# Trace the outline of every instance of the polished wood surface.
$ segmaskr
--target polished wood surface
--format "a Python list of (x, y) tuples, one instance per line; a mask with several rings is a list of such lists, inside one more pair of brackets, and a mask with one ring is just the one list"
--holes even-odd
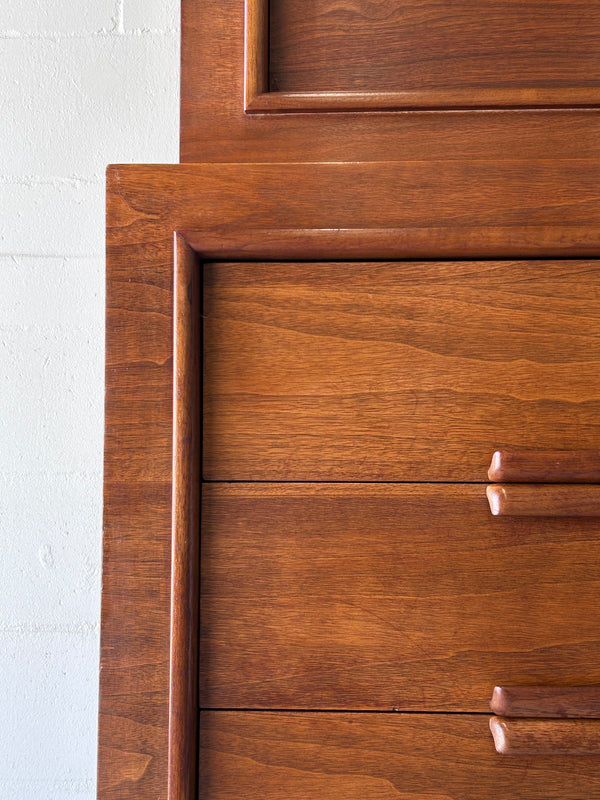
[[(480, 80), (478, 86), (455, 86), (449, 65), (441, 88), (434, 85), (448, 38), (426, 66), (420, 49), (422, 88), (352, 87), (350, 91), (277, 91), (268, 56), (286, 30), (268, 32), (267, 3), (254, 0), (193, 0), (183, 3), (181, 158), (198, 166), (116, 166), (108, 172), (107, 374), (103, 599), (98, 787), (100, 800), (191, 800), (195, 795), (193, 649), (194, 611), (193, 471), (183, 453), (196, 451), (193, 423), (200, 418), (186, 372), (200, 352), (184, 349), (202, 313), (186, 306), (184, 272), (208, 260), (358, 261), (591, 258), (600, 255), (599, 213), (600, 142), (593, 69), (577, 84), (587, 47), (574, 47), (576, 6), (565, 5), (559, 50), (570, 51), (552, 79), (544, 49), (557, 5), (545, 4), (537, 54), (524, 48), (503, 69), (508, 87)], [(436, 501), (426, 492), (444, 487), (379, 487), (367, 502), (346, 487), (286, 485), (289, 496), (264, 483), (264, 495), (237, 498), (239, 513), (212, 483), (214, 519), (205, 531), (208, 646), (203, 649), (203, 675), (218, 676), (219, 658), (250, 671), (224, 674), (230, 684), (208, 701), (254, 700), (258, 692), (273, 706), (300, 698), (381, 708), (476, 709), (481, 714), (275, 714), (268, 712), (204, 713), (200, 796), (251, 800), (392, 797), (463, 800), (600, 797), (596, 760), (571, 756), (502, 758), (494, 753), (485, 706), (494, 684), (600, 684), (594, 606), (597, 596), (596, 539), (591, 520), (492, 518), (482, 485), (455, 487), (455, 500)], [(504, 278), (473, 285), (473, 294), (496, 302), (486, 331), (477, 301), (478, 342), (470, 325), (467, 297), (441, 296), (440, 333), (450, 329), (457, 313), (473, 351), (453, 354), (431, 328), (427, 364), (443, 368), (434, 381), (456, 373), (446, 366), (486, 356), (486, 391), (493, 401), (499, 389), (490, 382), (494, 347), (485, 337), (498, 337), (498, 351), (539, 331), (531, 364), (527, 348), (513, 350), (513, 374), (499, 362), (508, 404), (523, 415), (477, 454), (477, 481), (481, 482), (493, 449), (596, 447), (589, 406), (596, 403), (594, 376), (579, 393), (561, 377), (551, 388), (550, 372), (570, 371), (581, 382), (593, 364), (594, 297), (581, 295), (592, 265), (583, 261), (581, 281), (572, 276), (573, 295), (557, 298), (540, 272), (543, 300), (523, 268), (520, 294), (515, 284), (504, 292)], [(531, 40), (532, 24), (508, 36), (515, 4), (488, 38), (489, 53), (459, 74), (465, 82), (503, 53)], [(432, 418), (445, 419), (450, 441), (464, 421), (448, 412), (468, 402), (454, 384), (432, 409)], [(409, 339), (367, 339), (362, 328), (364, 353), (380, 347), (401, 379), (393, 348), (407, 348)], [(334, 304), (341, 343), (350, 340), (358, 358), (359, 342), (346, 333), (358, 307), (354, 297), (350, 311)], [(299, 328), (279, 327), (282, 339), (333, 337), (305, 330), (307, 306), (299, 310)], [(427, 324), (414, 297), (399, 315), (414, 333)], [(260, 301), (244, 324), (260, 328), (255, 343), (273, 332)], [(456, 476), (474, 468), (468, 448), (450, 451)], [(552, 439), (533, 443), (524, 430), (544, 430), (552, 417), (561, 420)], [(517, 85), (518, 57), (540, 67)], [(592, 39), (595, 20), (587, 5), (583, 36)], [(538, 382), (525, 384), (541, 402), (520, 396), (530, 369)], [(464, 68), (472, 52), (463, 46), (452, 63)], [(373, 324), (378, 338), (395, 313)], [(450, 463), (440, 446), (432, 462)], [(494, 329), (507, 299), (506, 324)], [(420, 0), (405, 13), (434, 6)], [(420, 32), (430, 42), (436, 31), (428, 26)], [(465, 518), (482, 540), (469, 538)], [(423, 379), (426, 364), (409, 376)], [(258, 534), (249, 538), (243, 517)]]
[(489, 479), (494, 482), (543, 483), (600, 483), (600, 452), (591, 450), (546, 452), (542, 451), (508, 451), (503, 450), (494, 452), (488, 474)]
[(174, 287), (174, 397), (173, 420), (173, 526), (171, 564), (171, 602), (169, 724), (169, 798), (191, 798), (196, 796), (197, 771), (195, 765), (197, 741), (198, 605), (200, 505), (201, 387), (201, 326), (198, 312), (201, 306), (201, 273), (197, 255), (179, 235), (176, 239)]
[[(518, 441), (524, 447), (554, 450), (576, 448), (583, 443), (600, 447), (600, 310), (594, 297), (600, 290), (600, 272), (592, 261), (553, 262), (327, 263), (231, 263), (204, 265), (205, 374), (204, 379), (204, 478), (214, 480), (315, 480), (484, 481), (492, 451)], [(539, 490), (542, 504), (547, 500), (549, 513), (588, 514), (599, 507), (593, 490)], [(515, 503), (502, 502), (499, 513), (532, 513), (518, 499), (525, 493), (535, 506), (536, 489), (505, 490)]]
[[(111, 481), (105, 483), (104, 549), (103, 570), (98, 779), (98, 797), (104, 800), (136, 800), (153, 791), (167, 794), (170, 667), (169, 662), (169, 644), (171, 489), (170, 484), (148, 481), (118, 484)], [(149, 444), (157, 434), (151, 418), (147, 429)], [(109, 402), (115, 399), (115, 383), (109, 380)], [(148, 385), (138, 371), (138, 383)], [(135, 389), (131, 387), (130, 400), (135, 399)], [(109, 446), (108, 453), (116, 449)]]
[(495, 753), (486, 715), (247, 713), (203, 712), (201, 716), (200, 799), (205, 800), (361, 800), (373, 798), (384, 800), (513, 800), (520, 798), (531, 800), (590, 800), (600, 797), (600, 759), (555, 754), (504, 758)]
[(107, 316), (106, 335), (106, 418), (104, 488), (104, 530), (98, 780), (98, 796), (103, 800), (138, 800), (142, 797), (168, 796), (171, 588), (173, 415), (173, 293), (174, 255), (173, 234), (157, 223), (150, 244), (138, 228), (135, 244), (123, 248), (117, 225), (121, 201), (118, 195), (108, 192)]
[[(106, 410), (104, 547), (98, 790), (101, 800), (136, 800), (168, 797), (170, 716), (172, 598), (174, 397), (173, 392), (175, 231), (203, 258), (286, 258), (286, 247), (301, 261), (300, 248), (315, 235), (319, 243), (305, 251), (320, 259), (387, 259), (504, 257), (517, 254), (596, 256), (599, 252), (596, 147), (582, 126), (579, 146), (588, 148), (589, 160), (569, 161), (576, 148), (563, 139), (566, 128), (553, 128), (548, 117), (549, 157), (529, 174), (522, 163), (479, 162), (467, 170), (452, 160), (375, 164), (224, 164), (111, 167), (108, 172)], [(552, 658), (560, 645), (526, 656), (533, 668), (528, 680), (542, 685), (576, 680), (569, 669)], [(596, 632), (572, 625), (556, 619), (558, 642), (569, 641), (574, 663), (583, 665)], [(556, 608), (580, 598), (585, 619), (597, 594), (591, 575), (556, 595)], [(480, 697), (488, 701), (494, 684), (517, 682), (510, 669), (499, 674), (492, 664)], [(582, 672), (577, 683), (600, 683), (594, 669), (595, 657)], [(503, 520), (490, 518), (482, 486), (478, 486), (481, 508), (490, 524), (503, 526)], [(587, 562), (587, 554), (573, 568), (575, 577)], [(440, 155), (441, 140), (435, 137), (431, 153)], [(549, 561), (551, 581), (561, 565)], [(526, 614), (535, 612), (525, 591)], [(522, 145), (532, 153), (535, 136)], [(553, 157), (572, 150), (565, 162)], [(488, 451), (482, 469), (487, 468), (492, 450)], [(525, 636), (517, 647), (528, 648)], [(592, 538), (587, 553), (594, 552)]]
[[(383, 10), (367, 2), (357, 4), (323, 3), (319, 8), (292, 0), (245, 0), (244, 105), (246, 113), (386, 111), (429, 109), (458, 109), (597, 106), (600, 98), (599, 85), (587, 72), (575, 77), (586, 55), (594, 60), (597, 47), (587, 21), (571, 6), (570, 30), (563, 2), (559, 8), (530, 4), (526, 7), (496, 3), (492, 9), (456, 4), (442, 13), (428, 0), (409, 6), (397, 6)], [(543, 49), (544, 38), (535, 18), (543, 18), (543, 31), (552, 38), (556, 36), (556, 23), (560, 23), (560, 48)], [(503, 26), (497, 30), (495, 51), (485, 30), (494, 22), (494, 12), (503, 14)], [(462, 38), (471, 41), (471, 46), (461, 51), (454, 38), (446, 39), (443, 33), (458, 27)], [(580, 33), (587, 37), (592, 51), (581, 49), (575, 54), (568, 45)], [(418, 17), (429, 18), (430, 24), (414, 31)], [(510, 42), (511, 23), (518, 42)], [(485, 42), (485, 57), (481, 57), (481, 36)], [(526, 61), (532, 62), (524, 72), (519, 64)], [(189, 35), (184, 23), (184, 44)], [(407, 41), (398, 45), (404, 33)], [(510, 66), (504, 62), (510, 53)], [(538, 74), (546, 70), (545, 79)]]
[(199, 461), (199, 306), (200, 276), (196, 254), (164, 219), (155, 221), (151, 237), (146, 227), (124, 245), (117, 222), (122, 197), (108, 193), (106, 412), (104, 508), (104, 540), (98, 781), (98, 796), (104, 800), (120, 800), (156, 796), (181, 800), (194, 797), (197, 772), (195, 765), (197, 674), (197, 617)]
[(254, 98), (268, 91), (269, 47), (269, 0), (246, 0), (245, 7), (244, 48), (244, 106), (247, 110)]
[(577, 527), (562, 519), (495, 519), (489, 514), (483, 486), (414, 484), (205, 484), (203, 495), (201, 598), (201, 706), (217, 708), (343, 709), (487, 712), (493, 685), (600, 684), (600, 641), (597, 622), (598, 592), (600, 588), (600, 548), (595, 520), (579, 520)]
[[(544, 158), (537, 167), (518, 161), (479, 161), (464, 165), (431, 155), (426, 161), (302, 164), (209, 164), (149, 166), (124, 165), (111, 168), (110, 176), (115, 197), (115, 228), (122, 230), (123, 242), (138, 240), (145, 229), (153, 237), (162, 220), (169, 220), (202, 255), (204, 234), (213, 245), (218, 235), (237, 244), (238, 259), (257, 258), (256, 236), (263, 236), (266, 251), (272, 234), (280, 250), (288, 242), (306, 241), (313, 232), (321, 233), (323, 259), (344, 259), (347, 238), (352, 258), (367, 260), (384, 251), (389, 259), (457, 259), (565, 256), (590, 258), (600, 252), (598, 179), (600, 175), (600, 162), (590, 158), (572, 162)], [(366, 237), (360, 250), (359, 236)]]
[[(563, 160), (567, 176), (578, 160), (599, 158), (598, 108), (575, 111), (550, 109), (556, 104), (574, 107), (598, 103), (597, 76), (592, 68), (578, 87), (564, 77), (586, 59), (586, 47), (577, 52), (572, 47), (578, 25), (584, 38), (593, 37), (598, 14), (588, 2), (583, 16), (577, 16), (581, 4), (538, 4), (530, 12), (523, 36), (533, 35), (533, 18), (543, 16), (546, 35), (559, 15), (565, 18), (558, 47), (566, 57), (558, 66), (559, 78), (550, 82), (536, 72), (523, 73), (520, 86), (481, 86), (385, 91), (371, 85), (368, 92), (263, 91), (252, 102), (247, 99), (248, 86), (268, 87), (269, 76), (264, 57), (245, 69), (246, 5), (258, 18), (267, 4), (265, 0), (193, 0), (182, 5), (181, 159), (186, 162), (213, 161), (261, 162), (409, 160), (453, 164), (457, 174), (470, 171), (477, 162), (503, 163), (509, 173), (515, 161), (523, 178), (552, 183), (553, 165)], [(543, 47), (529, 49), (504, 35), (504, 24), (493, 26), (491, 55), (511, 47), (519, 49), (519, 58), (549, 65), (552, 61)], [(564, 206), (564, 192), (579, 179), (574, 176), (550, 187), (527, 207), (531, 220), (557, 204)], [(419, 48), (417, 59), (423, 59), (422, 38), (435, 35), (431, 26), (411, 34), (406, 45)], [(298, 2), (306, 26), (311, 26), (318, 12), (314, 5)], [(432, 5), (425, 1), (415, 4), (392, 4), (391, 16)], [(538, 110), (455, 111), (471, 107), (495, 109), (502, 106), (535, 106)], [(525, 4), (504, 3), (507, 22), (514, 21)], [(348, 17), (358, 18), (360, 5), (338, 2), (336, 14), (348, 7)], [(472, 46), (463, 51), (456, 49), (454, 65), (468, 57), (477, 68)], [(452, 190), (453, 180), (432, 178), (442, 195)], [(427, 70), (438, 69), (436, 57), (421, 63), (418, 72), (427, 79)], [(469, 13), (480, 20), (491, 18), (480, 4), (472, 4)], [(261, 53), (265, 36), (254, 25), (256, 50)], [(338, 56), (331, 48), (319, 56), (321, 61)], [(446, 53), (454, 44), (445, 39), (439, 43)], [(588, 207), (579, 205), (579, 219), (587, 217)], [(308, 35), (298, 49), (315, 45)], [(483, 191), (479, 198), (484, 207), (491, 198)], [(377, 42), (369, 39), (365, 47), (376, 52)], [(361, 63), (358, 74), (370, 74), (366, 66)], [(452, 4), (452, 9), (466, 9), (466, 4)], [(327, 81), (327, 67), (318, 79)], [(403, 46), (394, 57), (402, 58)], [(453, 13), (445, 13), (450, 25)], [(510, 75), (512, 64), (502, 71)], [(420, 184), (425, 192), (429, 183)]]
[(600, 79), (598, 75), (600, 15), (594, 4), (560, 0), (530, 0), (516, 4), (500, 0), (479, 4), (462, 0), (443, 6), (433, 0), (421, 0), (408, 4), (370, 0), (322, 0), (318, 3), (308, 3), (304, 0), (270, 0), (270, 92), (299, 92), (320, 91), (339, 92), (416, 91), (437, 90), (443, 102), (444, 90), (462, 89), (474, 93), (483, 88), (506, 93), (506, 104), (516, 104), (520, 90), (552, 89), (566, 106), (570, 104), (570, 89), (588, 89), (590, 102), (600, 103)]
[(600, 721), (575, 719), (563, 720), (533, 719), (508, 719), (493, 716), (490, 720), (490, 728), (497, 752), (503, 755), (518, 756), (536, 755), (559, 756), (571, 756), (600, 755)]
[(590, 517), (600, 517), (600, 486), (590, 485), (560, 485), (494, 484), (487, 487), (486, 491), (491, 513), (495, 516), (534, 517), (569, 517), (573, 518)]
[(600, 718), (600, 686), (495, 686), (489, 706), (495, 715), (513, 717), (549, 717)]
[(436, 89), (405, 91), (339, 92), (326, 91), (302, 92), (266, 92), (247, 99), (246, 114), (279, 114), (290, 112), (318, 113), (345, 112), (449, 111), (506, 108), (516, 109), (541, 108), (569, 106), (575, 108), (597, 107), (599, 92), (597, 88), (541, 89), (479, 89), (475, 90), (469, 89)]

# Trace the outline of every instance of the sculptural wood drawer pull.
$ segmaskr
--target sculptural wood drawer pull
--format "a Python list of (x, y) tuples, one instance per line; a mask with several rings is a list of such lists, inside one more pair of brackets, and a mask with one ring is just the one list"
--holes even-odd
[(507, 717), (596, 718), (600, 718), (600, 686), (579, 686), (561, 687), (527, 686), (505, 687), (495, 686), (490, 704), (491, 710), (494, 714)]
[(578, 517), (600, 517), (600, 486), (590, 485), (493, 484), (485, 487), (491, 513), (495, 516)]
[(587, 719), (524, 719), (502, 718), (494, 716), (490, 720), (490, 728), (497, 753), (505, 755), (600, 755), (600, 721)]
[(488, 476), (491, 481), (496, 482), (574, 483), (600, 483), (600, 451), (595, 450), (585, 451), (521, 451), (499, 450), (493, 454)]

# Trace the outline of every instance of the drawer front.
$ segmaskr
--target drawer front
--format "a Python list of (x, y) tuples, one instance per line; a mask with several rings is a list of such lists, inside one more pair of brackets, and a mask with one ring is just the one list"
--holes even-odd
[(495, 449), (554, 450), (600, 449), (600, 272), (593, 261), (528, 262), (261, 264), (208, 264), (204, 271), (204, 476), (210, 480), (483, 481)]
[(600, 685), (600, 632), (598, 626), (598, 598), (600, 594), (600, 545), (597, 518), (491, 516), (485, 486), (474, 484), (204, 484), (202, 512), (201, 598), (201, 707), (217, 708), (332, 709), (487, 712), (493, 686)]
[(372, 800), (575, 800), (598, 800), (600, 796), (600, 758), (556, 755), (508, 757), (495, 754), (486, 715), (364, 714), (256, 713), (201, 712), (201, 728), (199, 797), (203, 800)]

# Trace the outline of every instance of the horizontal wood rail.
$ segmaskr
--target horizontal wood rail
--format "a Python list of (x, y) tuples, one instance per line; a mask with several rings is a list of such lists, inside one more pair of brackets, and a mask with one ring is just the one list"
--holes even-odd
[(491, 711), (496, 715), (508, 717), (542, 717), (565, 718), (600, 718), (600, 686), (578, 686), (562, 687), (528, 686), (507, 687), (495, 686), (490, 704)]
[(487, 486), (486, 491), (491, 513), (495, 516), (534, 517), (600, 517), (600, 486), (590, 485), (539, 485), (517, 484), (493, 484)]
[(493, 454), (488, 474), (490, 480), (496, 482), (575, 483), (600, 483), (600, 452), (596, 450), (582, 451), (524, 451), (498, 450)]
[[(245, 85), (246, 113), (255, 114), (278, 113), (361, 112), (403, 112), (421, 110), (513, 109), (540, 108), (594, 108), (599, 106), (599, 93), (596, 87), (580, 87), (537, 89), (533, 88), (517, 89), (472, 89), (384, 91), (323, 91), (273, 92), (253, 93), (252, 88), (259, 85), (260, 71), (249, 58), (247, 62)], [(262, 53), (257, 59), (262, 59), (263, 40), (257, 36), (256, 44), (252, 45), (247, 33), (247, 52)]]

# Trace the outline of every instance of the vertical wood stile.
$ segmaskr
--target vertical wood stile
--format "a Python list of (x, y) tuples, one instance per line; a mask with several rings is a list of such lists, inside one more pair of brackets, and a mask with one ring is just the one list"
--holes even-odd
[(245, 7), (244, 76), (244, 110), (248, 108), (257, 96), (268, 92), (268, 49), (269, 45), (268, 32), (269, 0), (246, 0)]
[(174, 317), (173, 501), (172, 506), (171, 618), (168, 780), (169, 800), (192, 800), (196, 795), (197, 764), (197, 649), (200, 491), (200, 431), (201, 423), (200, 400), (200, 315), (201, 279), (197, 256), (182, 237), (175, 234)]

